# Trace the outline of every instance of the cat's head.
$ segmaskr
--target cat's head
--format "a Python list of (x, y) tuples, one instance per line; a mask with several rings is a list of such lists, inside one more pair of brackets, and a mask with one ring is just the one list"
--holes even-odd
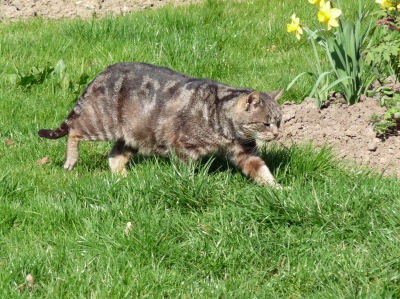
[(263, 142), (275, 139), (279, 134), (279, 129), (282, 118), (282, 111), (277, 101), (283, 92), (284, 89), (267, 93), (255, 91), (243, 96), (239, 97), (236, 107), (235, 119), (240, 137), (244, 140), (250, 140), (254, 139)]

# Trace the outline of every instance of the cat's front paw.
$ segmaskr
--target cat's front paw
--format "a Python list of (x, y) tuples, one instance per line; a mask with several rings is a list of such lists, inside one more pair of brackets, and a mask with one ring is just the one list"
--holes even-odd
[(283, 188), (281, 185), (275, 182), (274, 183), (270, 185), (272, 187), (277, 190), (282, 190)]
[(282, 187), (280, 184), (275, 184), (277, 185), (271, 186), (273, 187), (277, 190), (292, 190), (292, 187), (288, 186), (286, 186)]
[(279, 184), (280, 183), (274, 182), (273, 183), (269, 183), (268, 185), (273, 188), (277, 190), (290, 190), (293, 189), (289, 186), (286, 186), (284, 187)]

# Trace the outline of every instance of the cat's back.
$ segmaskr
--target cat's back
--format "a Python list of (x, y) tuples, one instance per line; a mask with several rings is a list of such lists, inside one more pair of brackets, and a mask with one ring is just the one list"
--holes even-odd
[(213, 85), (217, 86), (217, 82), (208, 79), (194, 78), (165, 67), (139, 62), (129, 62), (127, 63), (119, 63), (109, 66), (92, 81), (88, 86), (83, 95), (87, 93), (104, 101), (111, 101), (124, 99), (130, 101), (151, 102), (155, 101), (162, 105), (166, 101), (178, 98), (186, 93), (194, 93), (205, 86), (211, 87)]
[(111, 83), (123, 80), (127, 82), (133, 83), (135, 85), (143, 83), (143, 81), (146, 81), (147, 87), (152, 83), (155, 85), (161, 85), (165, 84), (170, 81), (180, 82), (184, 82), (191, 79), (195, 79), (183, 74), (175, 71), (166, 67), (158, 66), (153, 65), (141, 62), (128, 62), (124, 63), (117, 63), (109, 66), (98, 76)]
[(166, 76), (178, 77), (183, 78), (189, 78), (185, 75), (163, 66), (158, 66), (142, 62), (121, 62), (108, 66), (102, 73), (110, 73), (131, 74), (135, 74), (139, 76), (147, 75), (151, 74), (159, 79), (161, 79)]

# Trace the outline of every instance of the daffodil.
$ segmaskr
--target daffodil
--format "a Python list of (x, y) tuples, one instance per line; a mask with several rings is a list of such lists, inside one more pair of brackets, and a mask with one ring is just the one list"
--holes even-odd
[(397, 9), (400, 9), (400, 4), (396, 5), (395, 2), (397, 2), (398, 1), (394, 1), (394, 3), (392, 1), (388, 0), (376, 0), (375, 2), (381, 5), (381, 6), (384, 10), (388, 9), (389, 10), (395, 10), (397, 6)]
[(300, 39), (300, 35), (304, 32), (303, 31), (299, 23), (299, 18), (296, 18), (296, 16), (294, 13), (291, 18), (292, 19), (292, 23), (291, 24), (287, 24), (287, 32), (295, 32), (297, 40), (298, 39)]
[(392, 5), (390, 1), (388, 0), (376, 0), (375, 2), (379, 4), (384, 8), (388, 8), (392, 7)]
[(329, 30), (333, 27), (338, 27), (339, 25), (338, 21), (336, 19), (340, 16), (342, 12), (340, 9), (336, 8), (331, 8), (331, 4), (328, 0), (323, 6), (318, 13), (318, 18), (319, 22), (324, 23), (327, 25), (327, 29)]
[(325, 3), (325, 1), (323, 0), (308, 0), (309, 3), (314, 4), (316, 5), (318, 9), (321, 9)]

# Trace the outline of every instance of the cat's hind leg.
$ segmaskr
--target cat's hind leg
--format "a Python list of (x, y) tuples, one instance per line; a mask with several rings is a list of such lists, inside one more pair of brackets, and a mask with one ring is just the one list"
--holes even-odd
[(137, 153), (137, 150), (136, 150), (131, 147), (127, 146), (123, 140), (118, 140), (120, 141), (116, 141), (109, 155), (109, 164), (111, 169), (113, 173), (119, 173), (124, 176), (126, 176), (127, 172), (126, 166), (129, 160), (133, 155)]
[(74, 130), (70, 130), (68, 137), (67, 145), (66, 150), (66, 159), (64, 163), (64, 169), (71, 171), (74, 167), (78, 160), (79, 154), (79, 142), (81, 138), (81, 136), (78, 132)]

